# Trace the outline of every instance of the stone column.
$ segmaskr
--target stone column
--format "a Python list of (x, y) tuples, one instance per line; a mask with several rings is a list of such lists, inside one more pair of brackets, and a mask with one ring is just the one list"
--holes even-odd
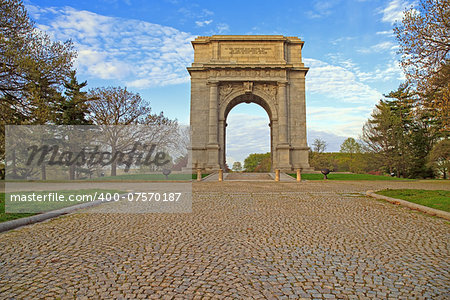
[(288, 120), (289, 122), (288, 113), (288, 102), (286, 89), (287, 89), (287, 81), (279, 81), (278, 84), (278, 133), (277, 156), (277, 162), (276, 167), (280, 169), (285, 172), (291, 170), (290, 155), (290, 147), (288, 137)]
[(278, 101), (279, 113), (278, 117), (279, 123), (279, 143), (282, 144), (287, 144), (288, 142), (288, 106), (286, 94), (286, 89), (287, 83), (285, 82), (278, 82)]
[(202, 174), (201, 169), (197, 169), (197, 181), (201, 181), (202, 179)]
[(218, 144), (218, 134), (217, 136), (218, 130), (218, 82), (211, 82), (210, 84), (209, 82), (210, 90), (209, 113), (209, 135), (208, 144)]
[(207, 168), (211, 170), (216, 170), (220, 168), (219, 161), (219, 154), (218, 131), (218, 81), (209, 82), (210, 93), (209, 106), (209, 130), (207, 150), (208, 158)]
[(219, 135), (219, 148), (220, 146), (219, 153), (219, 164), (221, 169), (225, 169), (225, 152), (224, 154), (225, 148), (225, 143), (226, 145), (225, 136), (225, 131), (226, 125), (225, 120), (219, 120), (219, 129), (218, 127)]

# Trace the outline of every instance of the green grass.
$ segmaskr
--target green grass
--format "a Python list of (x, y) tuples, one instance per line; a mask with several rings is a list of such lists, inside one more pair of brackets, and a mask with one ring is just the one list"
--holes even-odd
[(425, 206), (432, 208), (450, 212), (450, 191), (438, 190), (429, 190), (407, 189), (388, 189), (386, 190), (378, 191), (377, 194), (404, 200)]
[[(387, 176), (383, 176), (367, 174), (338, 174), (330, 173), (328, 176), (328, 180), (410, 180), (412, 179), (407, 179)], [(321, 174), (310, 174), (304, 173), (306, 174), (301, 174), (302, 181), (303, 180), (323, 180), (323, 175)], [(296, 178), (296, 174), (288, 174), (291, 176), (295, 178)]]
[[(201, 176), (203, 178), (208, 177), (206, 176), (211, 175), (209, 173), (205, 174), (202, 173)], [(196, 180), (197, 178), (197, 174), (192, 174), (192, 179)]]
[(33, 213), (5, 213), (5, 193), (0, 193), (0, 222), (3, 222), (11, 220), (17, 219), (34, 215)]
[[(0, 193), (0, 222), (3, 222), (20, 218), (26, 217), (40, 213), (54, 210), (58, 209), (79, 204), (86, 203), (87, 201), (81, 202), (83, 201), (45, 202), (37, 202), (32, 201), (28, 202), (18, 202), (9, 210), (14, 210), (14, 213), (5, 213), (5, 202), (8, 196), (8, 195), (4, 193)], [(41, 194), (56, 193), (57, 191), (58, 195), (62, 195), (67, 198), (70, 195), (95, 195), (97, 192), (97, 201), (100, 194), (111, 193), (116, 193), (123, 194), (123, 191), (107, 190), (87, 189), (89, 190), (75, 190), (53, 191), (46, 191), (34, 192), (36, 195)], [(13, 194), (29, 195), (33, 194), (33, 192), (21, 192), (19, 193), (15, 193)]]

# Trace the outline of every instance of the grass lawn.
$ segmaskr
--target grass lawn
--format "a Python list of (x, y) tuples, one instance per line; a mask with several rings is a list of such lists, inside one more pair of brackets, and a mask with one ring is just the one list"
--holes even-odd
[[(205, 174), (203, 174), (202, 172), (201, 177), (204, 178), (210, 175), (209, 173)], [(192, 174), (192, 179), (195, 180), (197, 179), (197, 174)]]
[(33, 213), (5, 213), (5, 193), (0, 193), (0, 222), (3, 222), (11, 220), (17, 219), (34, 215)]
[(450, 213), (450, 191), (438, 190), (428, 190), (406, 189), (388, 189), (377, 192), (378, 194), (390, 197), (404, 200), (425, 206), (445, 211)]
[[(407, 179), (387, 176), (383, 176), (367, 174), (336, 174), (330, 173), (328, 176), (328, 180), (410, 180), (412, 179)], [(323, 180), (323, 175), (321, 174), (308, 174), (304, 173), (306, 174), (301, 174), (302, 181), (303, 180)], [(296, 174), (288, 174), (291, 176), (295, 178), (296, 178)]]
[[(0, 193), (0, 222), (3, 222), (20, 218), (26, 217), (37, 214), (39, 212), (44, 212), (59, 209), (66, 207), (88, 202), (90, 201), (69, 201), (47, 202), (39, 202), (35, 201), (25, 202), (16, 203), (13, 209), (18, 212), (10, 213), (5, 213), (5, 200), (7, 196), (5, 193)], [(45, 191), (35, 192), (36, 195), (40, 194), (41, 195), (52, 193), (58, 193), (58, 195), (63, 195), (67, 199), (71, 195), (90, 195), (94, 196), (97, 192), (97, 198), (94, 200), (99, 200), (100, 195), (106, 197), (106, 193), (117, 193), (121, 194), (125, 193), (121, 191), (109, 190), (105, 190), (89, 189), (87, 190), (76, 190), (52, 191)], [(21, 192), (20, 195), (29, 195), (33, 194), (33, 192)]]

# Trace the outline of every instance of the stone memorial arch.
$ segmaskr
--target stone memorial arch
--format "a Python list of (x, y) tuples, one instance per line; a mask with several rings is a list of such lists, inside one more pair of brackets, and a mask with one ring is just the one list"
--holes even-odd
[(192, 41), (194, 49), (194, 61), (188, 69), (191, 77), (191, 99), (190, 114), (192, 158), (192, 168), (210, 171), (224, 169), (226, 160), (226, 123), (227, 115), (234, 106), (244, 102), (258, 104), (266, 110), (270, 120), (270, 132), (272, 163), (272, 168), (287, 171), (298, 169), (309, 169), (306, 132), (305, 89), (305, 76), (308, 70), (302, 62), (301, 51), (304, 42), (296, 37), (286, 37), (279, 35), (249, 36), (241, 35), (214, 35), (205, 37), (199, 37)]

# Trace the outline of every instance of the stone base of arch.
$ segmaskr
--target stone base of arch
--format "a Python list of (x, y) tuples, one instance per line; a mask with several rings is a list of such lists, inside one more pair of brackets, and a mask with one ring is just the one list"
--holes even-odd
[[(305, 147), (300, 149), (290, 146), (280, 145), (272, 153), (273, 160), (272, 161), (272, 171), (278, 169), (284, 172), (292, 172), (298, 169), (305, 171), (311, 171), (313, 170), (308, 163), (304, 163), (308, 161), (308, 154), (309, 148)], [(220, 149), (218, 145), (214, 146), (211, 145), (203, 149), (191, 149), (192, 157), (192, 162), (188, 165), (191, 165), (193, 170), (200, 169), (205, 172), (214, 172), (220, 169), (224, 170), (225, 168), (226, 160), (222, 159), (220, 155)]]
[(191, 165), (193, 169), (201, 169), (207, 172), (225, 169), (226, 157), (226, 121), (229, 111), (239, 103), (250, 102), (258, 104), (266, 110), (270, 119), (272, 168), (288, 172), (298, 169), (309, 170), (307, 141), (306, 136), (305, 81), (305, 76), (308, 70), (302, 63), (301, 56), (302, 41), (295, 37), (273, 36), (220, 36), (199, 37), (192, 42), (194, 49), (194, 63), (188, 68), (191, 78)]

